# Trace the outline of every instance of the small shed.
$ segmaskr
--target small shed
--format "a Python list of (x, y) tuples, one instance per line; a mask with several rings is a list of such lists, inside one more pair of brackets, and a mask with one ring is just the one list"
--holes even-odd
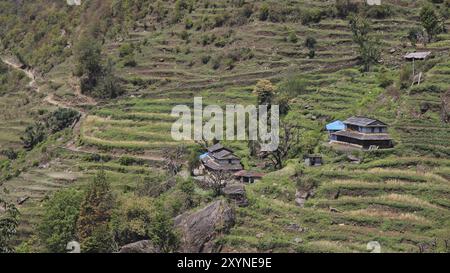
[(323, 159), (321, 155), (308, 155), (304, 157), (305, 161), (305, 165), (310, 166), (319, 166), (323, 165)]
[(253, 183), (257, 180), (259, 180), (263, 178), (264, 176), (264, 174), (252, 171), (242, 170), (237, 172), (234, 175), (236, 179), (243, 183)]

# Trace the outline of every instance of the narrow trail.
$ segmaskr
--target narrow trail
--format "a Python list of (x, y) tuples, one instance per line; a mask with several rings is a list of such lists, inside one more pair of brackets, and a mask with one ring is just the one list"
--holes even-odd
[(31, 81), (29, 82), (28, 86), (32, 88), (38, 93), (40, 92), (40, 89), (36, 81), (36, 74), (33, 70), (29, 69), (25, 69), (21, 67), (22, 66), (9, 60), (5, 58), (1, 57), (2, 62), (11, 67), (14, 69), (22, 71)]
[[(49, 104), (60, 108), (73, 109), (77, 110), (81, 115), (80, 119), (72, 126), (74, 135), (79, 136), (82, 122), (84, 121), (88, 113), (84, 108), (79, 105), (75, 105), (64, 101), (58, 100), (54, 94), (47, 94), (43, 101)], [(4, 57), (0, 57), (1, 61), (12, 68), (23, 72), (30, 80), (29, 86), (37, 93), (41, 93), (41, 89), (36, 81), (37, 77), (36, 72), (31, 69), (22, 68), (22, 66)], [(82, 105), (97, 105), (97, 102), (92, 98), (82, 94), (80, 86), (74, 77), (70, 77), (67, 83), (73, 91), (77, 101), (82, 103)], [(70, 141), (62, 148), (73, 152), (77, 152), (93, 154), (99, 152), (85, 148), (76, 146), (76, 140)], [(156, 155), (130, 155), (113, 153), (112, 156), (116, 158), (123, 156), (131, 156), (138, 159), (159, 162), (164, 160), (162, 156)]]

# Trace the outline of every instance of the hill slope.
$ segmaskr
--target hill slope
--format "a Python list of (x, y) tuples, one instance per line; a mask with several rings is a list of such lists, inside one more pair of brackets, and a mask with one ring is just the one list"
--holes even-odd
[[(384, 1), (390, 6), (390, 13), (380, 15), (375, 8), (364, 8), (376, 36), (382, 43), (380, 62), (369, 73), (362, 73), (348, 20), (338, 16), (333, 1), (118, 1), (88, 1), (80, 7), (68, 7), (61, 1), (40, 1), (24, 5), (16, 1), (0, 1), (0, 38), (1, 55), (12, 56), (39, 72), (38, 84), (40, 95), (27, 90), (28, 79), (11, 68), (1, 86), (19, 86), (23, 88), (0, 89), (0, 103), (8, 106), (19, 97), (28, 102), (7, 111), (0, 122), (0, 147), (19, 149), (21, 131), (30, 124), (35, 113), (51, 111), (56, 106), (71, 107), (83, 111), (83, 118), (76, 127), (53, 136), (33, 150), (13, 161), (2, 159), (2, 176), (8, 177), (0, 187), (8, 201), (29, 195), (30, 200), (20, 207), (22, 214), (18, 243), (32, 240), (42, 213), (41, 202), (57, 190), (66, 187), (82, 188), (98, 169), (105, 168), (117, 194), (125, 196), (137, 188), (137, 180), (146, 175), (158, 175), (162, 168), (164, 155), (181, 144), (170, 138), (172, 106), (179, 104), (192, 105), (194, 96), (202, 96), (206, 104), (255, 104), (254, 85), (259, 79), (268, 79), (281, 88), (289, 82), (294, 95), (290, 102), (290, 114), (310, 136), (314, 151), (324, 154), (326, 164), (318, 168), (303, 168), (298, 155), (282, 170), (272, 173), (256, 184), (246, 186), (250, 203), (248, 208), (237, 208), (237, 223), (230, 233), (220, 238), (224, 251), (325, 252), (364, 252), (369, 241), (379, 241), (384, 252), (448, 251), (445, 244), (450, 238), (450, 125), (441, 121), (441, 98), (450, 87), (447, 75), (450, 70), (450, 36), (445, 32), (425, 48), (433, 52), (434, 58), (418, 65), (426, 81), (419, 86), (399, 88), (401, 74), (411, 68), (401, 58), (407, 52), (423, 49), (423, 45), (413, 46), (407, 38), (410, 29), (420, 24), (418, 17), (421, 5), (410, 1)], [(93, 101), (80, 94), (78, 79), (72, 75), (75, 68), (74, 46), (81, 35), (93, 29), (102, 44), (102, 55), (115, 61), (115, 72), (127, 92), (117, 99)], [(337, 151), (329, 147), (323, 125), (336, 119), (344, 119), (352, 115), (367, 115), (387, 122), (396, 143), (395, 149), (368, 152)], [(306, 176), (317, 182), (313, 195), (302, 209), (295, 204), (296, 191), (301, 190)], [(249, 167), (261, 166), (261, 160), (250, 157), (246, 143), (229, 142)], [(316, 39), (315, 56), (311, 59), (305, 43), (308, 36)], [(363, 163), (357, 166), (347, 160), (348, 153), (360, 157)], [(132, 158), (139, 163), (127, 165), (122, 158)], [(266, 19), (263, 11), (266, 4), (271, 4)], [(12, 18), (7, 13), (24, 15)], [(443, 11), (446, 7), (442, 4), (437, 6)], [(192, 148), (195, 143), (183, 143)]]

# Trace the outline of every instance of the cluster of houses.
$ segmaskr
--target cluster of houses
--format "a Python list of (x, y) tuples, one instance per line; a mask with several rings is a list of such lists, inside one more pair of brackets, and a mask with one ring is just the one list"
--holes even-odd
[(199, 167), (195, 172), (198, 175), (204, 175), (210, 172), (224, 172), (232, 174), (235, 180), (244, 183), (253, 183), (257, 180), (260, 180), (264, 175), (264, 174), (252, 171), (244, 170), (243, 166), (239, 157), (235, 155), (233, 150), (225, 147), (218, 143), (208, 148), (206, 153), (202, 154), (199, 159), (201, 163)]
[[(388, 125), (376, 119), (365, 117), (351, 117), (344, 121), (338, 120), (326, 125), (326, 129), (329, 134), (330, 143), (349, 145), (361, 149), (370, 149), (368, 150), (389, 148), (393, 147), (393, 141), (388, 132)], [(262, 178), (264, 174), (253, 171), (245, 170), (239, 157), (230, 149), (219, 143), (208, 148), (206, 153), (200, 155), (200, 166), (193, 172), (197, 176), (205, 176), (212, 172), (224, 172), (230, 174), (236, 182), (247, 183), (253, 183)], [(304, 158), (306, 166), (319, 166), (323, 164), (322, 155), (308, 155)]]

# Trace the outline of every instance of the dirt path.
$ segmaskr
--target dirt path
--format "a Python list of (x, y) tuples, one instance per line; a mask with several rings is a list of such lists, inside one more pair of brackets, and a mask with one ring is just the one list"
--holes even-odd
[[(1, 61), (12, 68), (23, 72), (30, 80), (28, 86), (35, 90), (38, 93), (42, 92), (36, 80), (38, 77), (33, 69), (27, 69), (22, 67), (21, 65), (14, 62), (5, 57), (0, 57)], [(77, 97), (77, 101), (82, 101), (86, 105), (96, 105), (97, 103), (93, 98), (86, 96), (82, 94), (81, 89), (75, 78), (71, 77), (68, 82), (69, 86), (71, 87), (73, 91), (75, 96)], [(48, 94), (44, 99), (44, 101), (52, 105), (63, 108), (72, 108), (77, 110), (83, 114), (86, 114), (83, 108), (73, 104), (64, 101), (58, 100), (55, 98), (54, 94)]]
[(1, 61), (14, 69), (22, 71), (31, 81), (29, 82), (28, 86), (35, 90), (35, 91), (39, 93), (40, 91), (40, 89), (36, 81), (37, 75), (36, 77), (36, 73), (33, 70), (29, 69), (25, 69), (21, 67), (22, 66), (18, 64), (5, 58), (1, 57)]

